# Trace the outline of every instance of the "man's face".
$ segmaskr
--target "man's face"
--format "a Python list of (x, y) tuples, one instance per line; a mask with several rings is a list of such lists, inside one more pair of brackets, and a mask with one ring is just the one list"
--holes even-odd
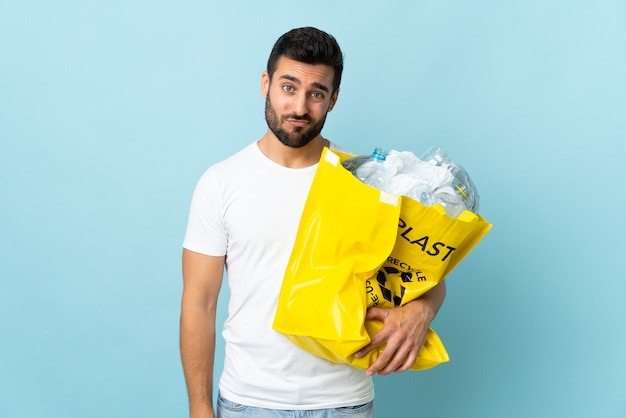
[(319, 135), (325, 123), (327, 112), (331, 111), (337, 99), (338, 91), (332, 94), (332, 86), (334, 71), (331, 66), (323, 65), (312, 65), (281, 57), (271, 80), (267, 72), (263, 72), (262, 85), (262, 91), (266, 99), (265, 114), (268, 127), (283, 145), (295, 148), (303, 147)]

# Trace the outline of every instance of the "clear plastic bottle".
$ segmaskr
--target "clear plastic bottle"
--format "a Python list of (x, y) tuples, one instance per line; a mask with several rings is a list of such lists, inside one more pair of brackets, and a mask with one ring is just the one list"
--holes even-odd
[(381, 148), (376, 148), (371, 155), (361, 155), (347, 159), (342, 162), (343, 167), (352, 172), (358, 179), (367, 184), (381, 190), (384, 190), (388, 181), (385, 171), (384, 162), (388, 153)]
[[(444, 150), (439, 147), (435, 146), (426, 151), (420, 158), (423, 161), (429, 161), (434, 163), (439, 166), (447, 166), (452, 173), (454, 177), (452, 184), (453, 189), (461, 199), (466, 209), (470, 210), (471, 212), (478, 213), (479, 207), (479, 196), (476, 188), (466, 170), (460, 165), (454, 162)], [(445, 208), (446, 202), (444, 198), (442, 203)]]

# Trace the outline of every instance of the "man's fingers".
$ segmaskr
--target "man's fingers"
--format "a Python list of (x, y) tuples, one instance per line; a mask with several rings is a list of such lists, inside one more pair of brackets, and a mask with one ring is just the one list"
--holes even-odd
[(355, 353), (354, 352), (354, 357), (357, 358), (361, 358), (367, 353), (376, 347), (371, 343), (361, 349)]
[(367, 320), (376, 320), (383, 321), (383, 323), (387, 316), (387, 311), (383, 309), (372, 307), (367, 310), (365, 318)]
[(417, 353), (412, 350), (407, 353), (405, 350), (399, 350), (395, 353), (394, 358), (381, 370), (377, 374), (384, 375), (395, 372), (402, 372), (410, 369), (413, 365), (417, 357)]

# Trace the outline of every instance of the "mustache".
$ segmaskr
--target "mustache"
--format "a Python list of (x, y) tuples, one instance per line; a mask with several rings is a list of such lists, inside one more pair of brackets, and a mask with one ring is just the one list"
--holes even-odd
[(313, 121), (312, 120), (312, 118), (307, 114), (303, 115), (289, 114), (291, 115), (286, 115), (282, 118), (285, 120), (290, 119), (297, 120), (301, 120), (309, 122)]

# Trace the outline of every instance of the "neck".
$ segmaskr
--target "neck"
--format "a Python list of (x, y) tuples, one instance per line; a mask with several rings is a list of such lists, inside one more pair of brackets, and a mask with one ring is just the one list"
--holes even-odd
[(269, 129), (268, 132), (257, 142), (260, 149), (268, 158), (276, 163), (289, 168), (303, 168), (311, 166), (319, 162), (323, 147), (330, 147), (330, 142), (319, 135), (304, 146), (299, 148), (288, 147), (278, 140)]

